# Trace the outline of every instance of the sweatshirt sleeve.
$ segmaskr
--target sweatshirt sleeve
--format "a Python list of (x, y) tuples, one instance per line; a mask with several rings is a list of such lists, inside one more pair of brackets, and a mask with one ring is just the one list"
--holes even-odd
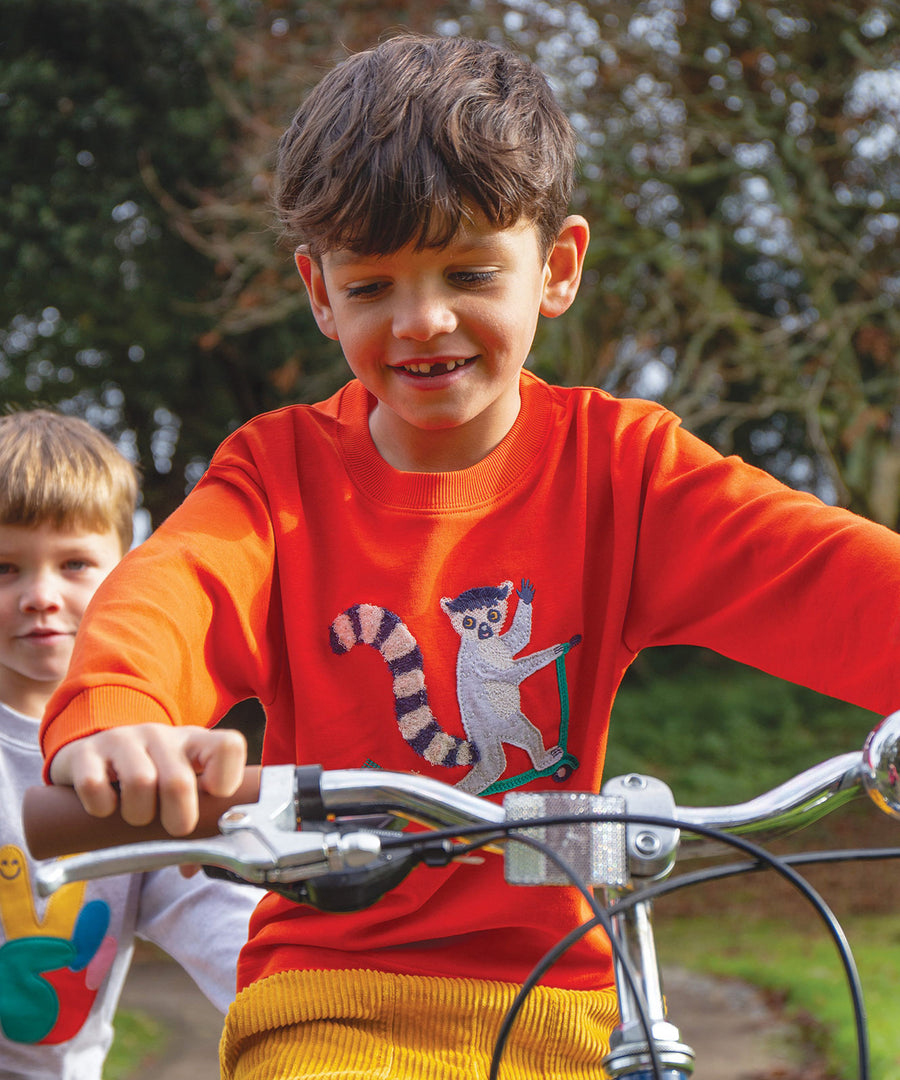
[(69, 673), (49, 703), (41, 730), (41, 747), (47, 764), (61, 747), (75, 739), (113, 726), (148, 722), (212, 725), (235, 703), (253, 695), (266, 703), (273, 696), (282, 636), (277, 633), (278, 616), (273, 531), (265, 495), (249, 469), (230, 465), (227, 458), (210, 470), (184, 502), (147, 541), (127, 555), (102, 584), (89, 605), (78, 632)]
[(900, 537), (890, 530), (843, 509), (827, 505), (808, 493), (795, 491), (735, 457), (725, 458), (687, 432), (671, 417), (657, 427), (652, 440), (653, 452), (646, 458), (630, 606), (625, 632), (630, 648), (679, 643), (706, 647), (773, 674), (883, 714), (900, 707)]
[(184, 968), (211, 1003), (224, 1015), (235, 995), (239, 952), (247, 940), (250, 916), (264, 893), (258, 888), (210, 878), (201, 873), (185, 880), (176, 866), (143, 874), (136, 932), (139, 936), (159, 946)]

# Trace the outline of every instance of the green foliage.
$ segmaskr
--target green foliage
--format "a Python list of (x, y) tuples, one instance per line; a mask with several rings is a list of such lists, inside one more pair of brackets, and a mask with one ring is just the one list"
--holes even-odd
[(5, 403), (58, 402), (132, 442), (145, 470), (145, 497), (156, 521), (175, 506), (225, 433), (264, 408), (327, 396), (347, 376), (337, 346), (321, 338), (310, 319), (289, 253), (279, 247), (268, 207), (274, 144), (302, 94), (334, 60), (401, 26), (486, 37), (536, 57), (553, 81), (581, 136), (583, 165), (575, 206), (591, 220), (593, 235), (581, 298), (566, 317), (542, 325), (532, 363), (550, 381), (602, 385), (616, 393), (659, 397), (723, 452), (737, 451), (797, 486), (810, 488), (894, 527), (900, 519), (900, 308), (900, 115), (900, 12), (896, 0), (784, 0), (763, 6), (743, 0), (587, 0), (560, 5), (509, 0), (390, 2), (271, 0), (0, 0), (0, 186), (0, 256), (6, 269), (0, 312), (0, 390)]
[[(0, 315), (0, 375), (4, 404), (58, 403), (131, 443), (145, 470), (144, 501), (157, 522), (174, 507), (224, 434), (255, 413), (280, 401), (266, 373), (284, 363), (296, 325), (286, 318), (271, 334), (251, 324), (242, 335), (240, 350), (209, 331), (216, 324), (205, 306), (222, 269), (187, 239), (172, 211), (172, 191), (201, 200), (230, 181), (230, 149), (238, 136), (237, 126), (211, 81), (210, 71), (227, 71), (233, 57), (228, 36), (215, 30), (202, 6), (169, 0), (145, 4), (130, 0), (1, 0), (0, 17), (5, 39), (0, 61), (0, 186), (11, 195), (0, 203), (0, 257), (7, 268)], [(262, 208), (258, 228), (264, 235), (270, 224)]]
[[(784, 996), (788, 1019), (814, 1021), (813, 1037), (835, 1077), (850, 1080), (858, 1077), (856, 1039), (849, 994), (836, 948), (821, 924), (811, 919), (807, 930), (786, 926), (770, 918), (755, 918), (742, 911), (738, 917), (724, 912), (704, 914), (702, 934), (697, 932), (697, 919), (688, 918), (660, 921), (658, 942), (664, 963), (677, 963), (692, 970), (739, 979)], [(900, 1080), (900, 1064), (896, 1036), (896, 973), (900, 964), (900, 923), (895, 915), (854, 917), (848, 934), (862, 983), (870, 1035), (872, 1076), (884, 1080)], [(677, 999), (670, 1003), (673, 1019), (677, 1023)]]
[(633, 771), (655, 775), (669, 784), (681, 805), (720, 805), (749, 799), (829, 757), (862, 747), (866, 735), (880, 718), (871, 713), (700, 650), (677, 648), (645, 652), (628, 674), (618, 694), (612, 717), (605, 770), (606, 777)]
[[(602, 383), (617, 393), (659, 396), (698, 434), (725, 452), (736, 451), (794, 484), (824, 493), (894, 528), (900, 520), (900, 466), (895, 411), (900, 383), (900, 249), (900, 141), (896, 105), (900, 83), (900, 24), (897, 6), (815, 0), (774, 4), (686, 2), (678, 5), (612, 3), (570, 6), (563, 42), (551, 61), (563, 93), (579, 120), (585, 143), (585, 173), (579, 198), (593, 229), (576, 349), (560, 328), (555, 353), (570, 353), (562, 369), (553, 353), (541, 355), (542, 370), (573, 382)], [(540, 51), (542, 35), (550, 33), (550, 18), (544, 28), (528, 22), (518, 34), (523, 45)], [(584, 15), (597, 21), (589, 31)]]
[(11, 194), (0, 203), (0, 256), (6, 269), (0, 313), (0, 367), (4, 404), (67, 401), (102, 427), (113, 428), (122, 406), (127, 420), (117, 426), (135, 431), (142, 459), (153, 460), (149, 444), (162, 426), (153, 416), (158, 408), (179, 409), (186, 403), (178, 388), (192, 367), (191, 325), (175, 318), (176, 303), (196, 289), (200, 259), (169, 231), (166, 217), (140, 180), (140, 162), (154, 162), (164, 182), (208, 185), (221, 180), (221, 160), (232, 136), (226, 116), (209, 91), (204, 60), (215, 51), (204, 20), (192, 5), (166, 0), (149, 5), (116, 0), (2, 0), (0, 11), (4, 40), (0, 63), (0, 187)]

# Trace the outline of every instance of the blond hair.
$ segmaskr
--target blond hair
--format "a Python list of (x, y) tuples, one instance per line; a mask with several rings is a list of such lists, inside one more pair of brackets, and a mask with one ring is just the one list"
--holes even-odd
[(137, 470), (107, 437), (83, 420), (44, 409), (13, 412), (0, 418), (0, 524), (32, 527), (49, 524), (61, 530), (83, 529), (98, 532), (117, 531), (124, 552), (130, 548), (133, 538), (133, 518), (138, 492)]

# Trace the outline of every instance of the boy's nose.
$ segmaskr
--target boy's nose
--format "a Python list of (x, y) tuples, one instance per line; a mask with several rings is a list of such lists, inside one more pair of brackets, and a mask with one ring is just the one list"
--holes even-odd
[(427, 341), (442, 334), (451, 333), (457, 326), (456, 316), (450, 306), (442, 297), (414, 294), (398, 302), (393, 315), (393, 333), (396, 338), (419, 341)]
[(50, 575), (39, 575), (32, 579), (23, 590), (20, 599), (20, 607), (23, 612), (48, 611), (58, 610), (61, 605), (60, 593), (56, 583)]

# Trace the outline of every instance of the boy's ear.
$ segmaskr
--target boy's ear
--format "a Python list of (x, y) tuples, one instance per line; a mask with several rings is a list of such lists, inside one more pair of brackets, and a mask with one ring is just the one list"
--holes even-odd
[(575, 299), (580, 282), (589, 239), (589, 227), (587, 221), (579, 215), (571, 215), (565, 219), (558, 237), (547, 259), (545, 269), (546, 277), (540, 309), (542, 315), (553, 318), (563, 314)]
[(304, 244), (295, 251), (295, 263), (308, 293), (311, 309), (319, 329), (326, 337), (337, 341), (338, 337), (333, 312), (322, 271), (321, 264), (310, 255), (308, 250)]

